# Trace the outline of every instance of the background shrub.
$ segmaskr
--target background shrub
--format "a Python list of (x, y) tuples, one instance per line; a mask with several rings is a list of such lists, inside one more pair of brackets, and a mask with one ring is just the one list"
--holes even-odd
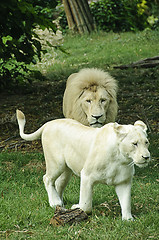
[(141, 0), (100, 0), (98, 1), (94, 1), (90, 3), (91, 11), (93, 15), (98, 29), (104, 30), (105, 31), (109, 31), (111, 30), (115, 32), (126, 31), (130, 31), (142, 30), (146, 27), (148, 26), (147, 17), (147, 12), (148, 8), (147, 3), (145, 0), (139, 1)]
[(35, 63), (35, 56), (37, 56), (40, 60), (41, 56), (41, 44), (37, 36), (33, 30), (38, 25), (40, 29), (50, 28), (54, 31), (56, 30), (56, 26), (52, 21), (52, 13), (57, 4), (56, 0), (53, 1), (49, 0), (34, 0), (36, 1), (28, 0), (6, 0), (0, 2), (0, 87), (3, 88), (12, 83), (12, 81), (19, 81), (21, 76), (23, 76), (24, 72), (29, 71), (26, 64)]

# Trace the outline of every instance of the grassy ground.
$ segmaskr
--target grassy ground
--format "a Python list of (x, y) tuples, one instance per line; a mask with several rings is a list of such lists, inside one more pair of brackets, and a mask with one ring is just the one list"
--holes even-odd
[[(159, 200), (158, 183), (158, 167), (153, 164), (144, 169), (136, 169), (136, 174), (134, 178), (132, 190), (132, 212), (136, 220), (133, 222), (122, 222), (118, 200), (113, 187), (102, 185), (98, 185), (94, 187), (93, 208), (93, 212), (87, 221), (77, 224), (71, 226), (67, 225), (63, 227), (54, 227), (49, 225), (50, 220), (53, 216), (54, 211), (49, 206), (46, 192), (42, 181), (42, 177), (45, 172), (45, 166), (42, 154), (20, 153), (1, 153), (0, 156), (1, 161), (0, 170), (1, 189), (0, 208), (0, 239), (86, 239), (157, 239), (159, 233), (158, 226), (158, 204)], [(79, 192), (79, 178), (73, 177), (66, 190), (64, 198), (66, 208), (70, 208), (72, 204), (78, 202)]]
[(94, 33), (90, 35), (78, 36), (80, 35), (67, 35), (63, 42), (63, 47), (68, 53), (68, 55), (61, 53), (57, 50), (57, 55), (53, 54), (51, 58), (54, 58), (54, 65), (50, 66), (49, 61), (45, 62), (44, 66), (40, 65), (40, 69), (51, 79), (59, 79), (62, 75), (66, 76), (73, 72), (85, 67), (98, 67), (103, 69), (112, 70), (112, 67), (117, 65), (129, 63), (139, 60), (144, 58), (151, 57), (158, 55), (159, 41), (158, 43), (159, 35), (159, 31), (144, 30), (144, 32), (132, 33), (103, 33), (105, 32)]
[[(40, 65), (36, 66), (49, 78), (48, 82), (41, 83), (37, 82), (32, 87), (16, 93), (4, 93), (0, 95), (0, 126), (1, 130), (0, 139), (0, 195), (0, 239), (95, 239), (153, 239), (157, 240), (159, 233), (159, 209), (158, 204), (159, 200), (158, 151), (159, 142), (158, 137), (158, 123), (159, 115), (158, 98), (159, 70), (157, 67), (152, 69), (137, 69), (121, 70), (113, 69), (113, 66), (117, 65), (130, 63), (144, 58), (159, 55), (159, 31), (153, 32), (148, 30), (141, 33), (124, 33), (120, 34), (108, 33), (103, 33), (93, 34), (89, 36), (78, 36), (69, 35), (64, 38), (63, 45), (70, 54), (68, 55), (58, 52), (54, 56), (54, 65), (50, 67), (46, 60), (44, 66)], [(136, 172), (133, 183), (132, 192), (132, 212), (135, 217), (136, 221), (132, 222), (122, 222), (118, 200), (113, 187), (98, 185), (94, 187), (93, 208), (93, 212), (88, 221), (77, 224), (71, 226), (67, 225), (63, 227), (54, 227), (49, 225), (49, 219), (53, 216), (54, 212), (49, 206), (46, 191), (42, 181), (42, 177), (45, 172), (45, 164), (40, 143), (39, 142), (29, 143), (23, 143), (18, 136), (18, 129), (17, 125), (12, 118), (17, 107), (25, 112), (27, 120), (27, 124), (26, 128), (27, 132), (34, 131), (47, 120), (62, 117), (62, 98), (65, 87), (66, 80), (70, 73), (77, 71), (84, 67), (99, 67), (109, 72), (118, 80), (119, 88), (118, 98), (119, 110), (117, 121), (124, 124), (133, 124), (137, 119), (141, 119), (147, 124), (149, 129), (150, 149), (152, 157), (152, 161), (150, 165), (144, 169), (136, 168)], [(77, 203), (79, 195), (79, 178), (73, 176), (71, 181), (66, 190), (64, 197), (66, 208), (70, 208), (72, 204)]]

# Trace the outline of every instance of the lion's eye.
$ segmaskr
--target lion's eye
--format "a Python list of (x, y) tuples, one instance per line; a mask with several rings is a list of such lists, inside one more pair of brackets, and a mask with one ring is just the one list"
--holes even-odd
[(134, 142), (133, 145), (136, 146), (139, 144), (136, 142)]
[(101, 103), (107, 102), (106, 101), (106, 99), (101, 99)]
[(149, 145), (149, 142), (147, 141), (144, 143), (147, 145)]

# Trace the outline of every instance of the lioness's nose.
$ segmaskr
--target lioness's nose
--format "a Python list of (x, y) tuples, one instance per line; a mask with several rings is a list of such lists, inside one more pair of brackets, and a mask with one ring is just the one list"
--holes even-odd
[(146, 161), (147, 160), (151, 157), (149, 156), (142, 156), (142, 159), (143, 157)]
[(92, 115), (92, 117), (98, 120), (102, 115), (103, 114), (99, 115)]

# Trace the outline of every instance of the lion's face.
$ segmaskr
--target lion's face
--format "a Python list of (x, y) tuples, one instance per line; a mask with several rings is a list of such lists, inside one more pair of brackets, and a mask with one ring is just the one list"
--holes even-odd
[(107, 73), (99, 69), (89, 68), (87, 69), (82, 69), (77, 73), (71, 74), (67, 80), (66, 88), (64, 93), (63, 102), (63, 113), (66, 118), (71, 118), (76, 120), (84, 125), (88, 126), (97, 127), (101, 127), (107, 123), (114, 122), (116, 118), (117, 114), (118, 105), (116, 100), (117, 88), (117, 84), (116, 80)]
[(82, 95), (81, 98), (81, 106), (87, 118), (87, 120), (90, 126), (93, 127), (99, 127), (103, 126), (106, 122), (107, 109), (108, 109), (110, 102), (110, 96), (106, 91), (105, 89), (100, 87), (94, 86), (93, 85), (90, 89), (86, 89)]
[(149, 142), (146, 136), (146, 128), (144, 129), (145, 125), (146, 126), (143, 122), (139, 121), (138, 121), (133, 125), (135, 126), (128, 126), (130, 125), (125, 126), (126, 129), (121, 130), (123, 131), (122, 134), (120, 133), (123, 139), (122, 140), (120, 146), (122, 153), (124, 153), (126, 156), (130, 161), (130, 166), (135, 164), (136, 165), (140, 167), (144, 167), (147, 166), (150, 160), (150, 153), (148, 149), (149, 143)]

